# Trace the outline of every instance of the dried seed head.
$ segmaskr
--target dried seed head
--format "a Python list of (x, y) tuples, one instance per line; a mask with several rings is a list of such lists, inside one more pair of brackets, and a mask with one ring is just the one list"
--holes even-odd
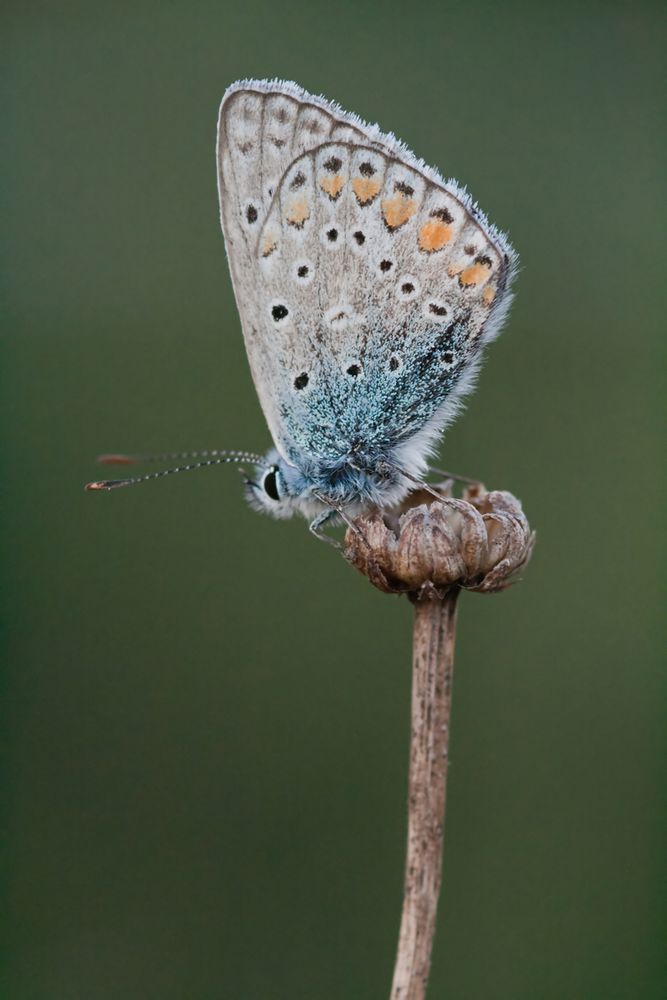
[(535, 537), (517, 499), (506, 491), (487, 491), (480, 484), (467, 488), (462, 499), (451, 498), (449, 484), (433, 488), (443, 499), (439, 501), (424, 491), (412, 492), (400, 508), (390, 513), (379, 510), (360, 515), (346, 533), (345, 557), (377, 587), (387, 593), (408, 593), (415, 598), (441, 597), (447, 589), (458, 587), (487, 593), (503, 589), (512, 584), (530, 559)]

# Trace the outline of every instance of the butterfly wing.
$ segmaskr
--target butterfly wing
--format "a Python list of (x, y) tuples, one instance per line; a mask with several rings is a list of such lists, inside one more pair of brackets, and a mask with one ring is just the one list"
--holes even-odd
[(426, 440), (442, 429), (458, 398), (470, 387), (482, 346), (496, 334), (507, 309), (515, 257), (506, 239), (485, 220), (462, 190), (442, 180), (394, 138), (290, 84), (250, 83), (235, 84), (222, 102), (219, 132), (219, 170), (222, 224), (253, 377), (274, 441), (285, 458), (297, 465), (336, 458), (360, 450), (370, 457), (387, 456), (404, 444)]
[(265, 318), (266, 285), (259, 240), (272, 201), (289, 164), (303, 152), (314, 148), (334, 135), (352, 140), (364, 139), (362, 133), (336, 115), (333, 105), (315, 99), (294, 84), (263, 81), (241, 81), (228, 88), (221, 105), (218, 128), (217, 157), (221, 220), (233, 284), (251, 370), (262, 408), (274, 441), (285, 458), (292, 449), (286, 435), (279, 400), (283, 358)]

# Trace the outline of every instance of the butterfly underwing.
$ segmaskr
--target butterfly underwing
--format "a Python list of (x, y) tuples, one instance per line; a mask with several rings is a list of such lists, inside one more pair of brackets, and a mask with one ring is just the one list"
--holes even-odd
[(252, 504), (281, 518), (298, 511), (318, 525), (335, 512), (351, 515), (370, 506), (393, 507), (427, 472), (430, 451), (473, 383), (484, 348), (499, 332), (509, 306), (517, 258), (506, 237), (486, 220), (467, 193), (416, 157), (400, 140), (291, 82), (243, 80), (228, 88), (220, 109), (217, 149), (221, 223), (252, 376), (275, 445), (248, 490)]

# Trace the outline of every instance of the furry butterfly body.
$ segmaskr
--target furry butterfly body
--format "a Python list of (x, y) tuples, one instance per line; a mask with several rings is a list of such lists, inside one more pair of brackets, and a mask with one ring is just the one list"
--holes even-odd
[(352, 515), (370, 506), (393, 507), (427, 472), (430, 450), (473, 384), (484, 346), (496, 336), (507, 312), (517, 259), (506, 237), (486, 220), (466, 193), (419, 160), (398, 140), (293, 84), (276, 81), (240, 81), (228, 89), (221, 106), (218, 133), (218, 173), (222, 227), (252, 375), (275, 445), (248, 491), (252, 504), (279, 517), (299, 512), (319, 524), (333, 513)]

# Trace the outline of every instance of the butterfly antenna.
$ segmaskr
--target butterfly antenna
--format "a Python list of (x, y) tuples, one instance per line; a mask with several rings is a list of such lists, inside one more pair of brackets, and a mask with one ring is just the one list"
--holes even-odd
[[(109, 491), (123, 487), (135, 485), (178, 473), (192, 471), (197, 469), (232, 463), (236, 464), (244, 459), (255, 461), (262, 461), (259, 457), (248, 453), (234, 452), (224, 454), (220, 453), (215, 457), (202, 460), (192, 463), (147, 474), (143, 476), (123, 479), (95, 481), (88, 483), (85, 487), (86, 491)], [(122, 462), (120, 463), (104, 463), (107, 464), (134, 464), (130, 462)]]
[(247, 461), (261, 463), (265, 460), (260, 456), (246, 451), (226, 450), (204, 450), (196, 451), (177, 452), (156, 454), (131, 454), (107, 453), (97, 456), (96, 460), (97, 464), (112, 465), (126, 465), (145, 464), (186, 459), (208, 460), (214, 458), (227, 458), (231, 461)]

